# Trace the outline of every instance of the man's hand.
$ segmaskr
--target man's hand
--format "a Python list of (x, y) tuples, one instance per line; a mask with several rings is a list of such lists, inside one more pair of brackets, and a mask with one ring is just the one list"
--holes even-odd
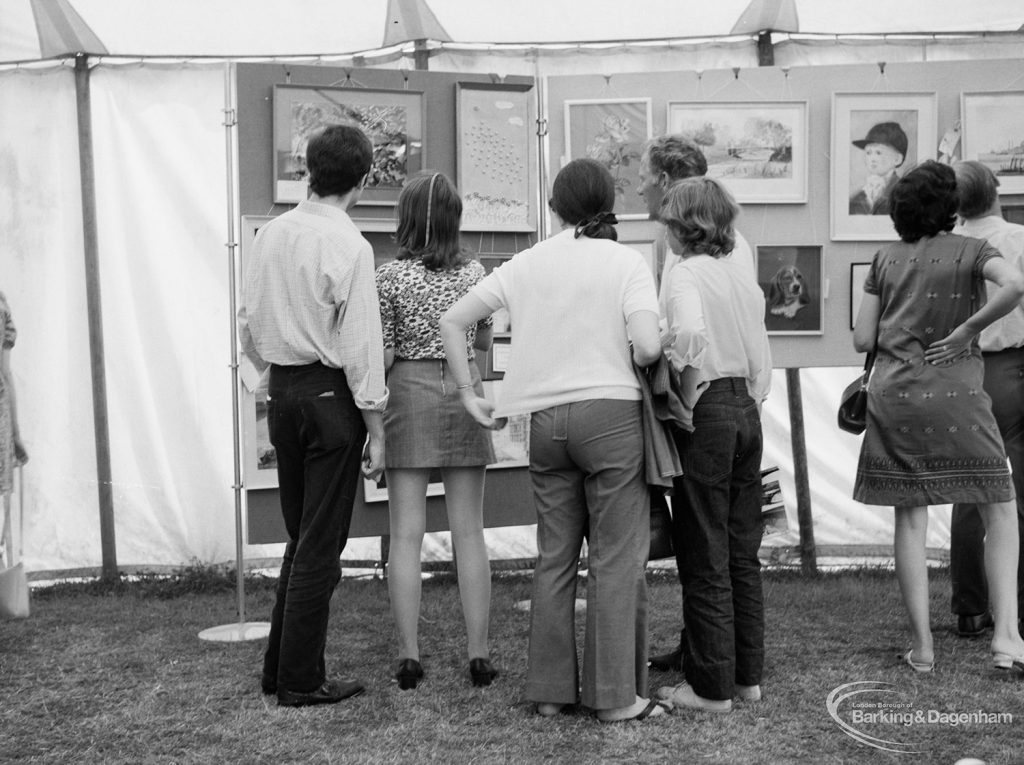
[(379, 437), (370, 436), (364, 446), (362, 457), (361, 471), (366, 478), (375, 481), (379, 478), (384, 468), (384, 443), (383, 438)]

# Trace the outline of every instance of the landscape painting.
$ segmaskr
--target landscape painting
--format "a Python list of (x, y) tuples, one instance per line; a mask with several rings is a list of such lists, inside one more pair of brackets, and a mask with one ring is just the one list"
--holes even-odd
[(668, 102), (668, 133), (685, 135), (700, 147), (708, 162), (708, 176), (721, 180), (741, 203), (799, 203), (807, 201), (807, 103), (798, 102)]

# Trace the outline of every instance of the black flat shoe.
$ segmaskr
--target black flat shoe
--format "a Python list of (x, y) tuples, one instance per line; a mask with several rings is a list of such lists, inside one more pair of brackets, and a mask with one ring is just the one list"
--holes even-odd
[(401, 690), (416, 689), (419, 680), (423, 678), (425, 673), (419, 661), (407, 658), (399, 660), (398, 669), (394, 676), (398, 683)]
[(309, 692), (298, 692), (277, 688), (278, 706), (299, 707), (323, 704), (332, 704), (363, 693), (365, 688), (362, 683), (352, 680), (342, 680), (338, 681), (326, 681), (318, 688)]
[(480, 687), (489, 686), (494, 678), (498, 676), (499, 672), (493, 666), (488, 658), (475, 658), (470, 660), (469, 669), (473, 686)]

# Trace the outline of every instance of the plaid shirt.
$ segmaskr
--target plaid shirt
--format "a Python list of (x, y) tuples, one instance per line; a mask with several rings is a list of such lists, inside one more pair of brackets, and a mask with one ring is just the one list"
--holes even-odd
[(388, 399), (383, 363), (383, 343), (372, 248), (344, 211), (333, 205), (306, 200), (259, 229), (243, 284), (242, 304), (238, 316), (242, 351), (261, 373), (270, 364), (297, 366), (320, 361), (326, 366), (344, 370), (357, 408), (382, 412)]

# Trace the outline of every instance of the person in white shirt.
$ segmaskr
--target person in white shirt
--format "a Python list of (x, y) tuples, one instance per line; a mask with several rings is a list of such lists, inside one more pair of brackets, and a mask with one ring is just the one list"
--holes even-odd
[(765, 299), (758, 285), (745, 274), (742, 266), (729, 256), (735, 243), (733, 224), (739, 209), (729, 192), (713, 179), (700, 177), (680, 181), (668, 191), (659, 215), (668, 228), (669, 245), (681, 259), (668, 275), (666, 355), (679, 377), (679, 390), (685, 409), (692, 413), (692, 425), (676, 429), (676, 442), (684, 474), (673, 480), (674, 498), (680, 504), (674, 522), (678, 525), (685, 629), (683, 666), (685, 682), (659, 689), (659, 696), (672, 701), (675, 707), (720, 712), (730, 711), (734, 695), (745, 700), (759, 700), (764, 657), (764, 611), (758, 552), (762, 536), (760, 465), (764, 445), (759, 410), (770, 388), (771, 359), (764, 319)]
[[(983, 330), (979, 339), (984, 365), (984, 387), (992, 401), (992, 409), (1011, 465), (1021, 539), (1020, 548), (1024, 556), (1024, 375), (1024, 308), (1018, 306)], [(985, 530), (976, 504), (956, 503), (952, 512), (950, 553), (952, 610), (958, 617), (958, 633), (964, 637), (978, 637), (993, 626), (983, 560)], [(988, 241), (1016, 271), (1024, 273), (1024, 226), (1004, 221), (998, 199), (998, 179), (988, 167), (978, 161), (964, 161), (954, 164), (959, 202), (959, 224), (952, 232)], [(1023, 558), (1018, 566), (1017, 583), (1018, 613), (1024, 613), (1024, 565)], [(990, 283), (985, 283), (990, 295), (996, 288)]]
[(269, 436), (276, 452), (280, 502), (288, 539), (281, 567), (261, 683), (264, 694), (276, 694), (280, 706), (331, 704), (364, 692), (358, 680), (327, 680), (324, 656), (331, 596), (341, 576), (339, 558), (347, 540), (360, 471), (374, 479), (384, 468), (384, 431), (382, 413), (387, 403), (383, 343), (372, 248), (346, 213), (359, 199), (372, 163), (373, 145), (359, 128), (334, 124), (316, 133), (306, 148), (311, 197), (259, 229), (246, 273), (238, 319), (242, 350), (259, 372), (269, 368), (268, 407)]
[[(660, 355), (656, 294), (652, 274), (640, 255), (615, 241), (614, 182), (607, 169), (592, 159), (579, 159), (566, 164), (553, 183), (551, 207), (564, 229), (495, 269), (442, 317), (440, 326), (446, 354), (465, 407), (483, 427), (496, 427), (495, 417), (530, 412), (530, 474), (538, 520), (526, 693), (541, 715), (550, 716), (579, 701), (605, 722), (662, 716), (670, 705), (647, 699), (647, 598), (644, 572), (649, 546), (649, 502), (644, 472), (640, 385), (631, 363), (647, 366)], [(465, 351), (465, 329), (502, 307), (509, 311), (514, 336), (501, 396), (496, 408), (473, 392)], [(580, 682), (575, 640), (574, 607), (579, 557), (584, 537), (589, 541), (586, 633)]]

